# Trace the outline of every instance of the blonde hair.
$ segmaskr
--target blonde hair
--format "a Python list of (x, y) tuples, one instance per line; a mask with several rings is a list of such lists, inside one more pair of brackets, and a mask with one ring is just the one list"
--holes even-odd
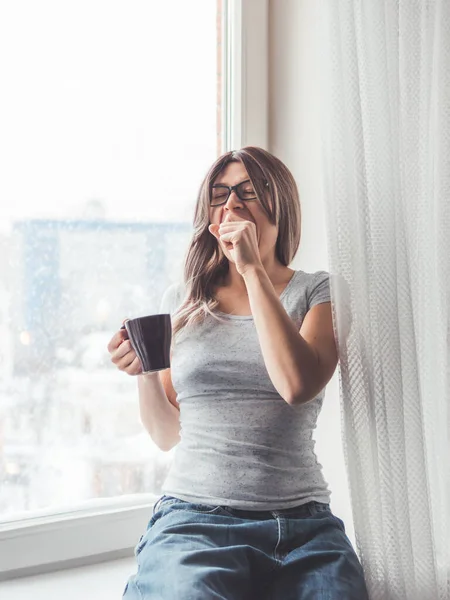
[(219, 302), (214, 298), (214, 288), (223, 281), (229, 270), (229, 262), (216, 238), (209, 232), (210, 218), (210, 200), (213, 183), (230, 162), (241, 162), (246, 169), (259, 201), (271, 224), (279, 226), (275, 250), (277, 258), (282, 265), (288, 266), (293, 259), (299, 246), (301, 233), (301, 211), (297, 185), (289, 169), (277, 158), (262, 148), (249, 146), (236, 151), (227, 152), (217, 159), (207, 173), (200, 187), (194, 215), (194, 232), (186, 254), (184, 273), (185, 294), (184, 301), (174, 315), (173, 326), (174, 336), (184, 328), (201, 322), (209, 315), (219, 318), (212, 312)]

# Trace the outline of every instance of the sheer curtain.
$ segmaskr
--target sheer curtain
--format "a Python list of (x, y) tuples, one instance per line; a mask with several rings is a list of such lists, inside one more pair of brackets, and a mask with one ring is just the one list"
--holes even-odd
[(327, 31), (322, 53), (322, 141), (328, 241), (335, 323), (341, 359), (339, 374), (344, 448), (354, 520), (357, 550), (363, 565), (371, 600), (450, 600), (450, 109), (450, 1), (440, 0), (327, 0), (324, 16)]

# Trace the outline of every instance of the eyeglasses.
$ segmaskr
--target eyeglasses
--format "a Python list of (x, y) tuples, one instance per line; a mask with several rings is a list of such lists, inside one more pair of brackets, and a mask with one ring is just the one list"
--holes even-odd
[[(211, 206), (218, 206), (226, 203), (233, 190), (241, 201), (253, 200), (257, 198), (256, 193), (250, 180), (246, 180), (234, 186), (227, 186), (223, 184), (216, 184), (212, 186), (211, 196), (211, 200), (210, 202)], [(267, 182), (265, 186), (268, 186)]]

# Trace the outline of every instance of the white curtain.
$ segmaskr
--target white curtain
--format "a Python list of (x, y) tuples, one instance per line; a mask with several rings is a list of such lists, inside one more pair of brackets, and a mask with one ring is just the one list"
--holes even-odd
[[(328, 0), (325, 5), (327, 34), (323, 42), (322, 73), (324, 172), (328, 241), (335, 323), (340, 353), (340, 385), (344, 451), (350, 487), (357, 551), (364, 569), (371, 600), (450, 600), (450, 135), (450, 0)], [(351, 317), (350, 333), (345, 332)]]

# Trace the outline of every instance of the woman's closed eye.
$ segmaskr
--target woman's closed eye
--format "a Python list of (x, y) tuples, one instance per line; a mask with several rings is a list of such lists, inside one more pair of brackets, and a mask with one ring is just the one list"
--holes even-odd
[(254, 191), (253, 187), (249, 186), (247, 186), (241, 191), (245, 194), (251, 195), (253, 196), (255, 195), (255, 191)]
[(218, 188), (214, 188), (212, 194), (214, 198), (218, 198), (226, 196), (228, 193), (228, 189), (223, 189), (225, 188), (220, 189)]

